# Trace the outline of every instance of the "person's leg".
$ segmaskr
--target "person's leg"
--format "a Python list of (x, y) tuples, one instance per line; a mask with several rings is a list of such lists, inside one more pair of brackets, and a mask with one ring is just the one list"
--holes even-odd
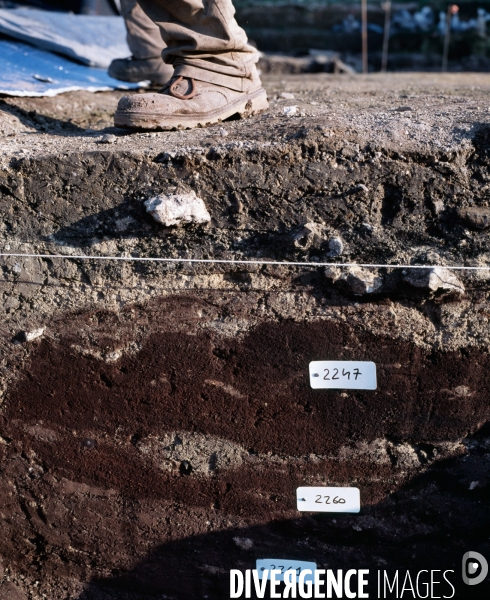
[(137, 129), (160, 129), (189, 128), (217, 123), (234, 115), (249, 116), (266, 110), (268, 106), (267, 96), (261, 84), (256, 67), (259, 55), (256, 49), (248, 44), (245, 32), (239, 27), (234, 18), (234, 9), (231, 0), (140, 0), (141, 7), (159, 27), (163, 39), (167, 46), (162, 53), (164, 60), (175, 68), (175, 75), (159, 94), (138, 94), (121, 98), (114, 119), (116, 126)]
[(132, 57), (113, 60), (108, 71), (111, 76), (120, 80), (134, 82), (149, 80), (158, 85), (163, 85), (173, 76), (173, 68), (163, 62), (162, 53), (166, 46), (162, 39), (159, 29), (144, 12), (136, 0), (121, 0), (121, 13), (124, 19), (127, 31), (127, 41)]
[(239, 27), (234, 17), (235, 11), (231, 0), (140, 0), (141, 7), (160, 29), (161, 35), (167, 46), (163, 53), (164, 61), (174, 66), (176, 75), (216, 84), (240, 91), (244, 91), (254, 85), (258, 78), (255, 66), (259, 57), (257, 50), (248, 44), (247, 37), (243, 29)]
[(136, 0), (121, 0), (121, 13), (124, 19), (127, 31), (127, 42), (134, 59), (142, 60), (160, 57), (166, 46), (161, 37), (159, 28), (146, 14)]

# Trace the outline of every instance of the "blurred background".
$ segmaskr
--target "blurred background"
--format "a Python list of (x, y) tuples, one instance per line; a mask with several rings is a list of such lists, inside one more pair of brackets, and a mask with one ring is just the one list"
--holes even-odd
[[(378, 71), (383, 69), (401, 71), (413, 70), (436, 71), (444, 70), (455, 71), (490, 71), (490, 2), (462, 0), (456, 5), (436, 0), (421, 0), (412, 2), (364, 1), (367, 17), (367, 42), (368, 52), (363, 66), (362, 51), (362, 0), (346, 0), (339, 2), (328, 0), (235, 0), (238, 21), (246, 30), (250, 38), (262, 52), (298, 57), (320, 55), (331, 52), (356, 71)], [(15, 2), (0, 0), (0, 7), (11, 8), (22, 6), (87, 14), (109, 15), (118, 13), (120, 0), (27, 0)]]

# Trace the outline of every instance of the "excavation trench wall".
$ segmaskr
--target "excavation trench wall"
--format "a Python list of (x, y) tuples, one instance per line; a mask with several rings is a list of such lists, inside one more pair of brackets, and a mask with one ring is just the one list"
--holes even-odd
[[(150, 150), (99, 146), (10, 159), (0, 178), (1, 246), (9, 253), (64, 254), (66, 258), (2, 257), (2, 294), (1, 527), (0, 546), (6, 588), (33, 598), (227, 598), (229, 568), (253, 568), (255, 559), (270, 556), (309, 560), (337, 568), (437, 568), (458, 570), (462, 554), (470, 549), (489, 554), (488, 539), (489, 362), (489, 272), (432, 271), (436, 265), (488, 265), (488, 172), (489, 128), (483, 121), (433, 147), (383, 139), (325, 119), (267, 121), (263, 116), (255, 132), (240, 123), (227, 124), (230, 140), (191, 139)], [(375, 361), (378, 371), (377, 391), (313, 391), (308, 384), (308, 363), (324, 359)], [(360, 516), (302, 516), (296, 511), (295, 488), (306, 485), (358, 486), (363, 506)], [(204, 225), (164, 227), (146, 213), (143, 201), (157, 194), (192, 192), (204, 200), (212, 220)], [(72, 258), (79, 255), (244, 260), (247, 264), (119, 262)], [(423, 272), (383, 267), (363, 270), (316, 267), (325, 262), (425, 265)], [(294, 266), (260, 264), (269, 261), (314, 263)]]

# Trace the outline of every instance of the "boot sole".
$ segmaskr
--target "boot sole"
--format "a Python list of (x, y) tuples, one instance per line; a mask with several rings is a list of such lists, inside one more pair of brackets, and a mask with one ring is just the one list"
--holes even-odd
[(198, 116), (183, 115), (179, 116), (161, 116), (150, 113), (116, 110), (114, 117), (114, 123), (116, 127), (132, 129), (159, 130), (191, 129), (197, 127), (204, 127), (221, 122), (237, 114), (244, 118), (265, 112), (269, 105), (265, 90), (261, 88), (252, 93), (246, 94), (224, 107)]

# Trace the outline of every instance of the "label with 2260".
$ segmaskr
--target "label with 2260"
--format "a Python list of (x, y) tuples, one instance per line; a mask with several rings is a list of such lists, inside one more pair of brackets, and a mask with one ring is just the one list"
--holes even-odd
[(297, 489), (297, 509), (300, 511), (323, 512), (348, 513), (360, 513), (360, 492), (358, 488), (350, 487), (301, 487)]

